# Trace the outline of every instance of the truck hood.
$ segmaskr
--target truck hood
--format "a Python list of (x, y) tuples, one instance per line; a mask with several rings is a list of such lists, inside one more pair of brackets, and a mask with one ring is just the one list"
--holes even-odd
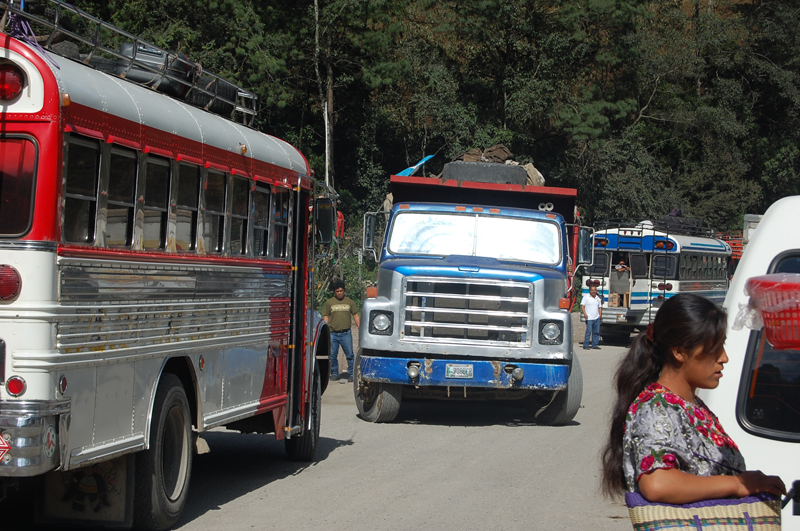
[(379, 267), (385, 271), (396, 271), (404, 276), (420, 275), (429, 276), (461, 278), (475, 278), (527, 282), (532, 282), (543, 279), (551, 279), (562, 280), (566, 277), (562, 271), (538, 264), (508, 263), (492, 258), (452, 255), (442, 258), (396, 258), (382, 261)]

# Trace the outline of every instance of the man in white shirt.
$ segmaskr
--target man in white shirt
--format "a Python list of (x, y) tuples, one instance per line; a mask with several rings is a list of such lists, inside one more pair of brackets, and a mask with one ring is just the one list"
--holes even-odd
[[(602, 313), (602, 308), (603, 298), (597, 294), (597, 287), (591, 286), (588, 297), (583, 297), (581, 303), (581, 310), (586, 323), (586, 331), (583, 346), (584, 349), (600, 349), (599, 345), (600, 333), (600, 325)], [(592, 342), (590, 347), (590, 338)]]

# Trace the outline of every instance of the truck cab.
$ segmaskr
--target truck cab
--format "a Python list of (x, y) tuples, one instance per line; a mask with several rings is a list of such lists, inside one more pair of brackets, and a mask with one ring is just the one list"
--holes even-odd
[[(361, 418), (374, 422), (389, 422), (397, 416), (403, 397), (523, 400), (537, 422), (544, 424), (563, 424), (571, 421), (579, 408), (582, 389), (581, 367), (573, 352), (572, 329), (569, 311), (574, 249), (578, 239), (577, 227), (568, 226), (562, 212), (574, 213), (574, 190), (496, 183), (392, 176), (392, 190), (395, 202), (390, 212), (368, 215), (365, 224), (365, 249), (372, 248), (376, 216), (386, 216), (386, 231), (380, 248), (375, 250), (379, 265), (376, 291), (364, 302), (354, 380), (354, 393)], [(498, 165), (475, 163), (488, 168)]]

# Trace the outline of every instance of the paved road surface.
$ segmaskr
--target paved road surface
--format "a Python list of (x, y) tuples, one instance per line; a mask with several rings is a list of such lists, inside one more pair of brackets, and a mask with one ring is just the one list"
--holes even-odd
[(415, 528), (474, 530), (492, 529), (593, 530), (630, 530), (625, 505), (605, 500), (599, 492), (598, 453), (605, 433), (609, 407), (611, 374), (624, 349), (606, 346), (600, 351), (579, 350), (585, 382), (582, 408), (571, 425), (560, 427), (537, 426), (524, 420), (524, 409), (510, 404), (471, 402), (404, 402), (398, 421), (392, 424), (369, 424), (357, 418), (351, 384), (331, 383), (323, 398), (321, 439), (318, 461), (304, 466), (284, 460), (283, 445), (270, 437), (213, 431), (206, 436), (212, 453), (196, 457), (188, 505), (177, 528), (182, 530), (297, 529), (387, 530)]

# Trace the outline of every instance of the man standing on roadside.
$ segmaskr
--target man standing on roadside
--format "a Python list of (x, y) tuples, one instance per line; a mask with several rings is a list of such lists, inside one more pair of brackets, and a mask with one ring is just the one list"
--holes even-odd
[[(597, 288), (591, 285), (588, 297), (583, 297), (581, 301), (581, 310), (585, 320), (586, 326), (585, 337), (583, 347), (585, 349), (600, 349), (599, 345), (600, 333), (600, 324), (602, 313), (602, 305), (603, 299), (597, 293)], [(592, 343), (590, 348), (590, 338)]]
[[(351, 330), (351, 315), (357, 327), (360, 327), (360, 318), (358, 314), (356, 305), (353, 300), (345, 296), (345, 288), (343, 280), (337, 279), (331, 284), (335, 295), (325, 303), (323, 319), (329, 324), (331, 335), (330, 366), (331, 373), (330, 380), (335, 381), (341, 378), (353, 382), (353, 365), (354, 361), (353, 344)], [(338, 357), (340, 345), (344, 352), (348, 366), (348, 373), (339, 374)]]

